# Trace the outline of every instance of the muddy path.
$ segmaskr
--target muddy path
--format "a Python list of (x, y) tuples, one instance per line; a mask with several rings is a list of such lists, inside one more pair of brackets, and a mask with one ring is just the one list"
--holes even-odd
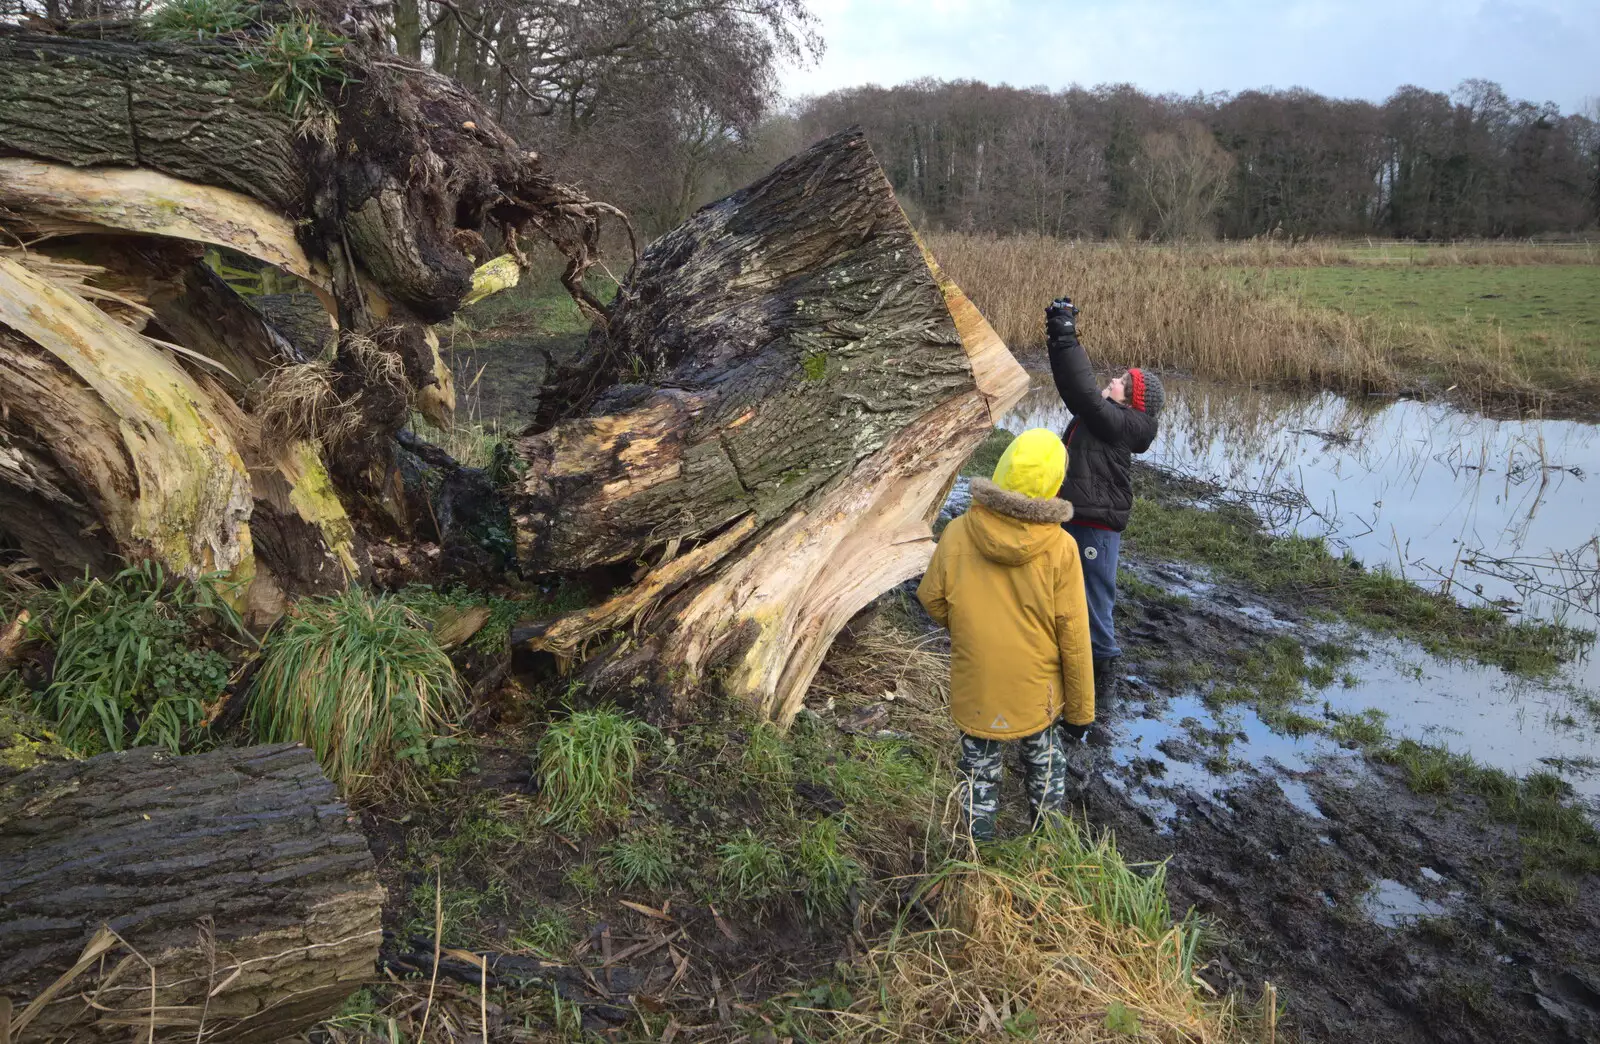
[[(1403, 769), (1333, 743), (1304, 743), (1267, 731), (1247, 708), (1234, 712), (1232, 733), (1196, 720), (1195, 685), (1164, 683), (1176, 664), (1187, 677), (1202, 663), (1222, 674), (1246, 651), (1289, 636), (1309, 647), (1323, 639), (1323, 629), (1297, 606), (1217, 583), (1204, 601), (1145, 595), (1124, 596), (1124, 679), (1121, 698), (1101, 711), (1102, 729), (1079, 757), (1081, 806), (1089, 821), (1111, 828), (1128, 857), (1169, 861), (1169, 891), (1175, 911), (1191, 908), (1212, 922), (1220, 945), (1208, 977), (1219, 990), (1242, 987), (1252, 996), (1269, 980), (1277, 987), (1292, 1026), (1307, 1041), (1600, 1041), (1600, 876), (1572, 875), (1570, 892), (1555, 894), (1531, 886), (1516, 829), (1492, 815), (1486, 799), (1473, 793), (1413, 794)], [(1190, 565), (1132, 561), (1131, 572), (1159, 591), (1194, 577)]]

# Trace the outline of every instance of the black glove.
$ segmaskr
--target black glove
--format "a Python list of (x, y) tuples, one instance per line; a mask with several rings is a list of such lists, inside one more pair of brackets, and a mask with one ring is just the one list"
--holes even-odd
[(1080, 311), (1066, 296), (1053, 301), (1046, 309), (1046, 324), (1048, 337), (1052, 339), (1061, 338), (1076, 339), (1075, 321)]
[(1063, 734), (1070, 744), (1078, 744), (1083, 742), (1089, 730), (1092, 723), (1081, 724), (1074, 724), (1062, 722), (1061, 727)]

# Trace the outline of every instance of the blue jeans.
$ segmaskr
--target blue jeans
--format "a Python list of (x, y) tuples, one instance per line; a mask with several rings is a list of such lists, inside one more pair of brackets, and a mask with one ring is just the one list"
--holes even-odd
[(1097, 659), (1117, 657), (1123, 654), (1115, 639), (1113, 615), (1116, 597), (1116, 580), (1121, 534), (1093, 527), (1067, 523), (1063, 526), (1074, 538), (1078, 545), (1084, 578), (1091, 634), (1092, 656)]

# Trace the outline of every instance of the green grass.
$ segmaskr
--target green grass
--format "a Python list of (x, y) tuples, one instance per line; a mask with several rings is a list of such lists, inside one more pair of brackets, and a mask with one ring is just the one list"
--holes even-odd
[(760, 723), (751, 728), (741, 757), (740, 768), (742, 775), (753, 781), (783, 787), (791, 785), (794, 773), (794, 759), (786, 739), (776, 726), (768, 723)]
[(1588, 633), (1554, 624), (1509, 621), (1493, 608), (1462, 606), (1447, 595), (1426, 591), (1383, 569), (1366, 569), (1349, 556), (1334, 556), (1321, 539), (1265, 533), (1254, 515), (1230, 505), (1212, 510), (1164, 500), (1143, 477), (1125, 539), (1130, 551), (1151, 559), (1177, 560), (1207, 565), (1228, 578), (1261, 592), (1331, 609), (1356, 624), (1412, 640), (1436, 655), (1477, 660), (1530, 676), (1548, 675), (1592, 637)]
[(448, 656), (405, 603), (392, 596), (353, 588), (339, 595), (300, 600), (269, 637), (251, 697), (251, 725), (259, 739), (267, 742), (296, 741), (311, 745), (326, 772), (348, 797), (364, 790), (386, 769), (416, 766), (429, 758), (435, 738), (450, 729), (459, 705), (459, 684)]
[(1600, 267), (1582, 264), (1544, 264), (1540, 265), (1349, 265), (1251, 270), (1236, 277), (1273, 295), (1295, 297), (1304, 303), (1386, 323), (1401, 368), (1450, 381), (1462, 362), (1484, 370), (1512, 365), (1536, 386), (1560, 389), (1569, 384), (1589, 392), (1597, 387), (1600, 353)]
[(308, 115), (323, 102), (324, 82), (343, 84), (350, 82), (344, 68), (344, 48), (351, 42), (305, 16), (296, 16), (287, 22), (269, 25), (264, 36), (254, 42), (240, 66), (261, 76), (269, 82), (265, 101), (280, 105), (297, 119)]
[[(522, 332), (534, 331), (546, 334), (580, 334), (589, 331), (590, 324), (552, 270), (543, 276), (527, 275), (515, 286), (499, 292), (461, 310), (456, 319), (458, 338), (510, 327)], [(617, 285), (597, 272), (586, 277), (585, 286), (603, 302), (608, 303), (615, 297)]]
[[(1095, 831), (1073, 820), (1058, 817), (1036, 835), (1002, 842), (985, 851), (986, 860), (1001, 872), (1023, 881), (1047, 881), (1052, 888), (1051, 900), (1079, 904), (1104, 925), (1134, 929), (1153, 945), (1162, 942), (1176, 927), (1165, 889), (1166, 864), (1143, 865), (1139, 871), (1125, 861), (1108, 832)], [(1190, 918), (1176, 923), (1185, 972), (1191, 974), (1201, 941), (1198, 922)]]
[(801, 833), (794, 858), (794, 871), (808, 917), (819, 921), (832, 917), (841, 911), (850, 894), (862, 881), (863, 873), (859, 863), (844, 852), (843, 845), (843, 825), (837, 818), (826, 818), (809, 823)]
[(516, 949), (530, 951), (549, 960), (562, 960), (578, 940), (578, 932), (573, 928), (570, 917), (559, 909), (537, 907), (530, 910), (524, 910), (521, 924), (510, 933), (510, 941)]
[(1519, 355), (1537, 355), (1555, 339), (1572, 335), (1587, 349), (1591, 362), (1600, 361), (1600, 266), (1554, 264), (1510, 266), (1458, 265), (1422, 266), (1344, 266), (1265, 270), (1268, 288), (1296, 294), (1308, 303), (1360, 315), (1387, 315), (1440, 326), (1453, 326), (1478, 337), (1501, 328)]
[(222, 696), (233, 667), (224, 649), (242, 653), (254, 644), (228, 600), (232, 591), (218, 574), (193, 580), (168, 576), (157, 563), (147, 562), (121, 571), (109, 580), (87, 579), (66, 584), (28, 599), (34, 617), (29, 636), (54, 645), (54, 665), (50, 685), (33, 699), (36, 712), (54, 726), (61, 743), (86, 756), (141, 745), (158, 745), (179, 754), (198, 745), (208, 706)]
[(239, 32), (251, 26), (259, 15), (259, 5), (241, 3), (237, 0), (167, 0), (149, 16), (144, 26), (144, 33), (148, 38), (176, 42), (199, 42), (221, 35)]
[(607, 877), (622, 890), (643, 889), (651, 893), (663, 892), (672, 885), (677, 874), (680, 842), (674, 831), (663, 825), (650, 825), (627, 833), (604, 846), (601, 866)]
[(1474, 769), (1470, 758), (1453, 753), (1442, 747), (1422, 745), (1406, 738), (1393, 747), (1375, 752), (1377, 759), (1399, 766), (1404, 772), (1406, 784), (1414, 793), (1440, 795), (1449, 792)]
[(718, 850), (720, 858), (719, 879), (726, 895), (736, 902), (754, 904), (769, 900), (787, 888), (788, 878), (787, 862), (782, 851), (775, 845), (746, 828), (741, 834), (721, 845)]
[(1384, 743), (1389, 739), (1385, 725), (1388, 715), (1379, 709), (1369, 708), (1358, 714), (1330, 712), (1328, 716), (1332, 723), (1329, 733), (1335, 740), (1360, 746), (1372, 746)]
[(652, 727), (615, 709), (604, 707), (592, 710), (575, 711), (568, 717), (551, 725), (539, 742), (536, 765), (548, 807), (548, 821), (559, 829), (583, 831), (599, 822), (625, 816), (641, 758), (640, 748), (645, 739), (656, 732)]
[(1443, 796), (1461, 793), (1482, 797), (1488, 819), (1516, 828), (1523, 869), (1518, 890), (1524, 899), (1568, 904), (1576, 894), (1568, 878), (1600, 873), (1600, 834), (1581, 805), (1574, 804), (1571, 786), (1552, 772), (1536, 772), (1520, 780), (1500, 770), (1477, 764), (1471, 757), (1440, 747), (1405, 740), (1373, 752), (1375, 758), (1402, 768), (1407, 786), (1416, 793)]

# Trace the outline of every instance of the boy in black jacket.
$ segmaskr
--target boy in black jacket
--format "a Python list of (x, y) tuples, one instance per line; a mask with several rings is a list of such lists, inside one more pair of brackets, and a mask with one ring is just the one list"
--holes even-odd
[(1075, 518), (1064, 526), (1078, 542), (1089, 611), (1096, 695), (1104, 701), (1112, 695), (1116, 679), (1114, 662), (1121, 654), (1114, 635), (1113, 614), (1121, 533), (1129, 521), (1133, 499), (1130, 473), (1131, 455), (1146, 452), (1156, 435), (1165, 392), (1157, 376), (1132, 367), (1102, 389), (1097, 387), (1087, 353), (1076, 337), (1077, 308), (1065, 296), (1051, 303), (1046, 312), (1048, 353), (1056, 388), (1073, 417), (1062, 438), (1068, 446), (1069, 465), (1059, 496), (1074, 505)]

